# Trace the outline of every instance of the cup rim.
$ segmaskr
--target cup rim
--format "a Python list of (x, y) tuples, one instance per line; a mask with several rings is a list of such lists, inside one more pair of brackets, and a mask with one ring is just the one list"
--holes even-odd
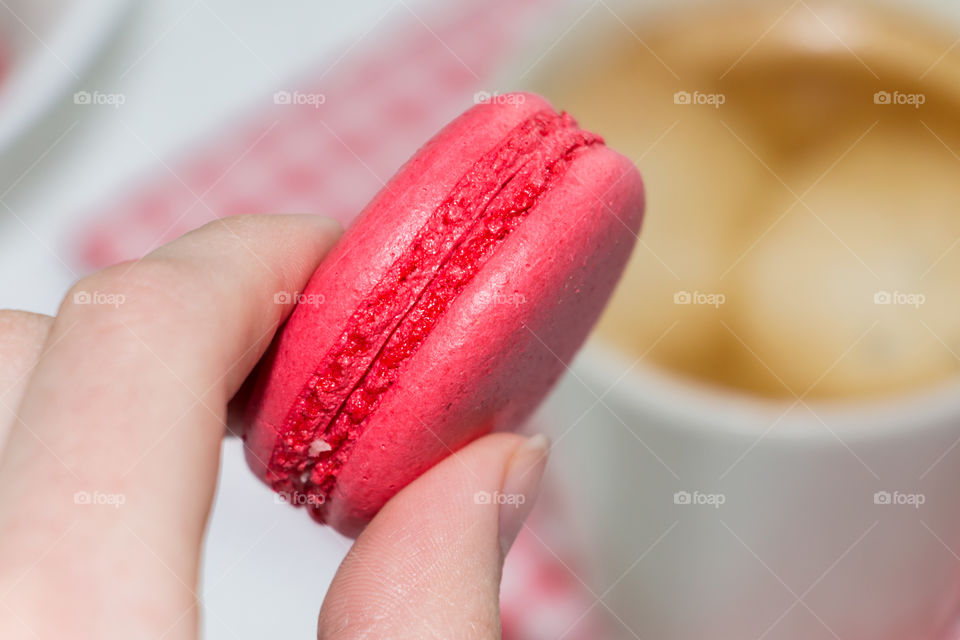
[[(707, 431), (755, 438), (763, 433), (763, 439), (779, 439), (809, 442), (821, 441), (835, 444), (840, 437), (843, 442), (915, 434), (921, 429), (950, 429), (952, 417), (960, 423), (960, 378), (951, 378), (885, 397), (850, 399), (841, 401), (807, 400), (790, 410), (791, 398), (785, 402), (695, 380), (647, 362), (634, 363), (595, 336), (590, 339), (573, 364), (575, 375), (598, 385), (605, 392), (621, 372), (634, 370), (615, 383), (630, 400), (644, 407), (647, 414), (675, 418), (668, 424), (700, 434)], [(876, 10), (883, 19), (899, 16), (911, 16), (925, 26), (935, 26), (934, 15), (953, 27), (960, 24), (960, 8), (940, 0), (927, 0), (911, 8), (860, 0), (849, 5), (833, 7), (839, 11), (856, 13), (865, 9)], [(680, 6), (658, 1), (644, 6), (613, 2), (614, 7), (627, 8), (635, 14), (669, 17), (672, 12), (689, 11), (692, 6), (716, 6), (699, 0), (689, 0)], [(557, 46), (556, 58), (563, 61), (572, 55), (585, 56), (582, 42), (596, 39), (598, 33), (574, 33)], [(763, 4), (742, 0), (740, 5)], [(544, 74), (541, 68), (534, 76)], [(555, 61), (550, 66), (562, 64)]]
[(960, 420), (960, 379), (953, 378), (887, 397), (852, 399), (840, 401), (775, 399), (695, 380), (655, 365), (641, 358), (632, 362), (623, 354), (594, 337), (587, 343), (571, 367), (582, 382), (598, 385), (601, 399), (616, 389), (618, 397), (628, 398), (625, 403), (644, 408), (644, 413), (675, 419), (669, 421), (673, 428), (699, 434), (706, 432), (767, 439), (812, 442), (822, 441), (846, 443), (857, 440), (912, 436), (924, 430), (952, 430)]

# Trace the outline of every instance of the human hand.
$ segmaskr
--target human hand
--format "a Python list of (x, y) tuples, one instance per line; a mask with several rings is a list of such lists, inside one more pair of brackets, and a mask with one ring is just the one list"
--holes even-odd
[[(70, 291), (55, 318), (10, 311), (0, 312), (0, 443), (8, 433), (0, 461), (0, 638), (166, 638), (196, 638), (198, 622), (197, 581), (203, 535), (212, 502), (229, 404), (291, 310), (290, 296), (277, 298), (276, 293), (300, 291), (338, 234), (335, 224), (315, 216), (256, 216), (221, 220), (180, 238), (137, 262), (117, 265), (84, 278)], [(546, 438), (498, 434), (482, 438), (444, 460), (393, 498), (363, 532), (340, 567), (319, 613), (319, 638), (390, 637), (493, 638), (499, 634), (498, 591), (503, 558), (535, 499), (548, 448)], [(477, 492), (525, 495), (521, 505), (477, 504)], [(117, 508), (91, 503), (93, 495), (120, 504)]]

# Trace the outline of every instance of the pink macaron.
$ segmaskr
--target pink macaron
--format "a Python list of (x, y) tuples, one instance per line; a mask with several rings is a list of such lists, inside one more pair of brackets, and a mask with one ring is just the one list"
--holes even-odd
[(395, 493), (450, 453), (489, 431), (514, 429), (532, 412), (567, 366), (600, 314), (629, 256), (641, 224), (645, 196), (640, 176), (631, 162), (534, 94), (513, 94), (471, 108), (440, 131), (405, 164), (359, 216), (315, 272), (263, 362), (249, 405), (245, 438), (248, 462), (257, 475), (293, 503), (306, 506), (315, 518), (354, 536)]

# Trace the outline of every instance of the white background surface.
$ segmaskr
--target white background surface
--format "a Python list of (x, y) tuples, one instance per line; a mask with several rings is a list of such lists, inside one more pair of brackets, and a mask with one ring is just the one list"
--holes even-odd
[[(72, 245), (70, 235), (84, 224), (79, 215), (89, 214), (136, 176), (167, 171), (163, 163), (191, 144), (200, 144), (236, 116), (305, 69), (332, 63), (350, 45), (364, 46), (363, 36), (377, 21), (408, 9), (393, 0), (351, 0), (347, 2), (299, 0), (271, 3), (254, 0), (146, 0), (137, 4), (101, 62), (79, 80), (75, 89), (124, 94), (122, 108), (76, 106), (68, 93), (13, 159), (0, 157), (0, 184), (17, 183), (13, 189), (0, 188), (0, 306), (52, 314), (76, 275), (66, 251)], [(334, 572), (350, 542), (313, 523), (304, 513), (275, 502), (270, 492), (247, 471), (238, 440), (224, 444), (221, 484), (207, 539), (201, 595), (205, 636), (214, 640), (242, 638), (311, 638), (315, 632), (316, 614)], [(436, 0), (405, 0), (420, 15), (430, 19), (424, 5)], [(0, 2), (0, 25), (12, 20)], [(942, 9), (954, 0), (929, 0)], [(623, 434), (617, 424), (609, 432)]]
[[(132, 176), (167, 169), (160, 163), (187, 145), (201, 143), (228, 119), (305, 69), (334, 60), (386, 14), (407, 9), (389, 0), (366, 0), (343, 3), (290, 0), (279, 5), (249, 1), (212, 0), (153, 0), (136, 5), (101, 64), (77, 82), (77, 89), (123, 94), (126, 102), (121, 107), (73, 105), (72, 95), (63, 96), (56, 110), (26, 148), (18, 150), (11, 179), (26, 171), (15, 188), (1, 198), (13, 211), (0, 207), (0, 306), (52, 313), (75, 275), (64, 263), (70, 234), (82, 224), (79, 217), (115, 193)], [(16, 20), (0, 4), (0, 22)], [(418, 11), (425, 2), (412, 0), (406, 3)]]
[[(2, 182), (17, 184), (0, 198), (0, 258), (0, 308), (16, 308), (51, 314), (76, 276), (66, 250), (71, 244), (70, 234), (83, 226), (80, 216), (114, 194), (133, 176), (166, 170), (161, 162), (187, 146), (201, 143), (228, 120), (305, 69), (332, 62), (386, 14), (407, 9), (393, 1), (318, 2), (311, 0), (291, 0), (281, 3), (228, 0), (153, 0), (136, 4), (101, 62), (73, 88), (125, 95), (123, 107), (73, 105), (72, 94), (66, 95), (13, 159), (4, 159)], [(349, 545), (347, 540), (313, 523), (305, 513), (277, 503), (246, 468), (238, 440), (225, 442), (221, 484), (207, 540), (203, 588), (205, 638), (313, 638), (317, 613), (332, 575)], [(0, 22), (10, 24), (16, 19), (0, 4)], [(420, 14), (424, 2), (406, 0)]]

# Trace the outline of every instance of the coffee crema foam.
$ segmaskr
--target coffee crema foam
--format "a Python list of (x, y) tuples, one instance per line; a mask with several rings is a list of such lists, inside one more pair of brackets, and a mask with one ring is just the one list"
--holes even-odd
[(698, 380), (769, 397), (850, 398), (883, 395), (918, 388), (956, 377), (960, 369), (960, 110), (960, 52), (949, 50), (956, 35), (911, 17), (864, 6), (797, 5), (783, 16), (786, 3), (681, 9), (630, 26), (643, 42), (614, 26), (604, 44), (543, 72), (537, 87), (559, 107), (576, 114), (584, 127), (602, 131), (609, 144), (639, 162), (648, 190), (647, 220), (630, 266), (598, 328), (596, 338), (636, 358)]

